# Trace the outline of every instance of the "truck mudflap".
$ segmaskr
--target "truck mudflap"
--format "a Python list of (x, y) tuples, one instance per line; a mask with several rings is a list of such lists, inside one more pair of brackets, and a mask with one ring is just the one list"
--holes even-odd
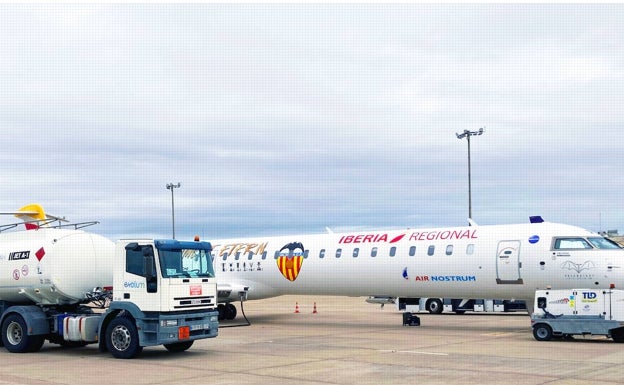
[(39, 306), (25, 305), (10, 306), (2, 315), (0, 319), (0, 326), (4, 321), (8, 314), (14, 313), (18, 314), (22, 317), (26, 324), (27, 330), (29, 335), (47, 335), (50, 331), (49, 323), (44, 312), (43, 312)]

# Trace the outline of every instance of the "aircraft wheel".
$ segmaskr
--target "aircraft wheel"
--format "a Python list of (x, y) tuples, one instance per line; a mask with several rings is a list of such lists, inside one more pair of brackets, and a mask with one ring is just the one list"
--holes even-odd
[(27, 335), (27, 328), (25, 320), (19, 314), (11, 314), (7, 316), (2, 325), (2, 342), (8, 351), (14, 353), (34, 352), (39, 350), (42, 346), (44, 342), (44, 336), (38, 335)]
[(430, 312), (428, 313), (435, 314), (441, 314), (443, 311), (443, 304), (441, 300), (436, 298), (431, 299), (427, 300), (426, 305), (426, 310)]
[(224, 304), (219, 304), (217, 308), (218, 312), (218, 320), (221, 321), (225, 319), (225, 314), (226, 308)]
[(229, 303), (226, 305), (225, 306), (225, 310), (224, 315), (225, 319), (230, 320), (236, 319), (235, 318), (237, 314), (237, 310), (235, 306), (233, 304)]
[(548, 341), (552, 339), (553, 337), (553, 333), (552, 329), (549, 325), (541, 323), (539, 324), (534, 325), (533, 330), (533, 334), (535, 339), (539, 341)]

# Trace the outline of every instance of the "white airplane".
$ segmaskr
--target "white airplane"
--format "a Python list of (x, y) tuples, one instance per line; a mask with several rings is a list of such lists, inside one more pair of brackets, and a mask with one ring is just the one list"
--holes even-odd
[(244, 300), (254, 300), (290, 294), (301, 295), (337, 295), (342, 296), (422, 298), (426, 297), (524, 299), (531, 313), (535, 289), (555, 289), (624, 287), (624, 249), (614, 242), (596, 233), (574, 226), (545, 222), (539, 217), (531, 217), (531, 223), (523, 224), (478, 226), (449, 228), (372, 231), (243, 239), (212, 240), (214, 264), (218, 280), (220, 311), (223, 319), (234, 319), (237, 312), (233, 303)]

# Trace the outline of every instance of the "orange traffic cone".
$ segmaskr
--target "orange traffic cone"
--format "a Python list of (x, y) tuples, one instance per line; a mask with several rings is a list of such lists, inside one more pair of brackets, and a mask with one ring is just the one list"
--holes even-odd
[(300, 313), (299, 306), (298, 307), (298, 302), (296, 302), (295, 310), (294, 313)]
[(312, 314), (316, 314), (318, 313), (317, 311), (316, 302), (314, 302), (314, 305)]

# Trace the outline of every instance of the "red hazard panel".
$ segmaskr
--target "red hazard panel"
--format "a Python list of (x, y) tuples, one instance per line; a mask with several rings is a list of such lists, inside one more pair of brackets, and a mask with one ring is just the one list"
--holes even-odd
[(190, 294), (191, 296), (196, 295), (202, 295), (202, 286), (200, 285), (191, 285), (190, 288)]
[(42, 246), (35, 254), (35, 255), (40, 262), (43, 257), (44, 257), (45, 253), (44, 249)]
[(190, 338), (190, 327), (188, 326), (183, 326), (178, 328), (178, 339), (181, 340), (186, 340)]

